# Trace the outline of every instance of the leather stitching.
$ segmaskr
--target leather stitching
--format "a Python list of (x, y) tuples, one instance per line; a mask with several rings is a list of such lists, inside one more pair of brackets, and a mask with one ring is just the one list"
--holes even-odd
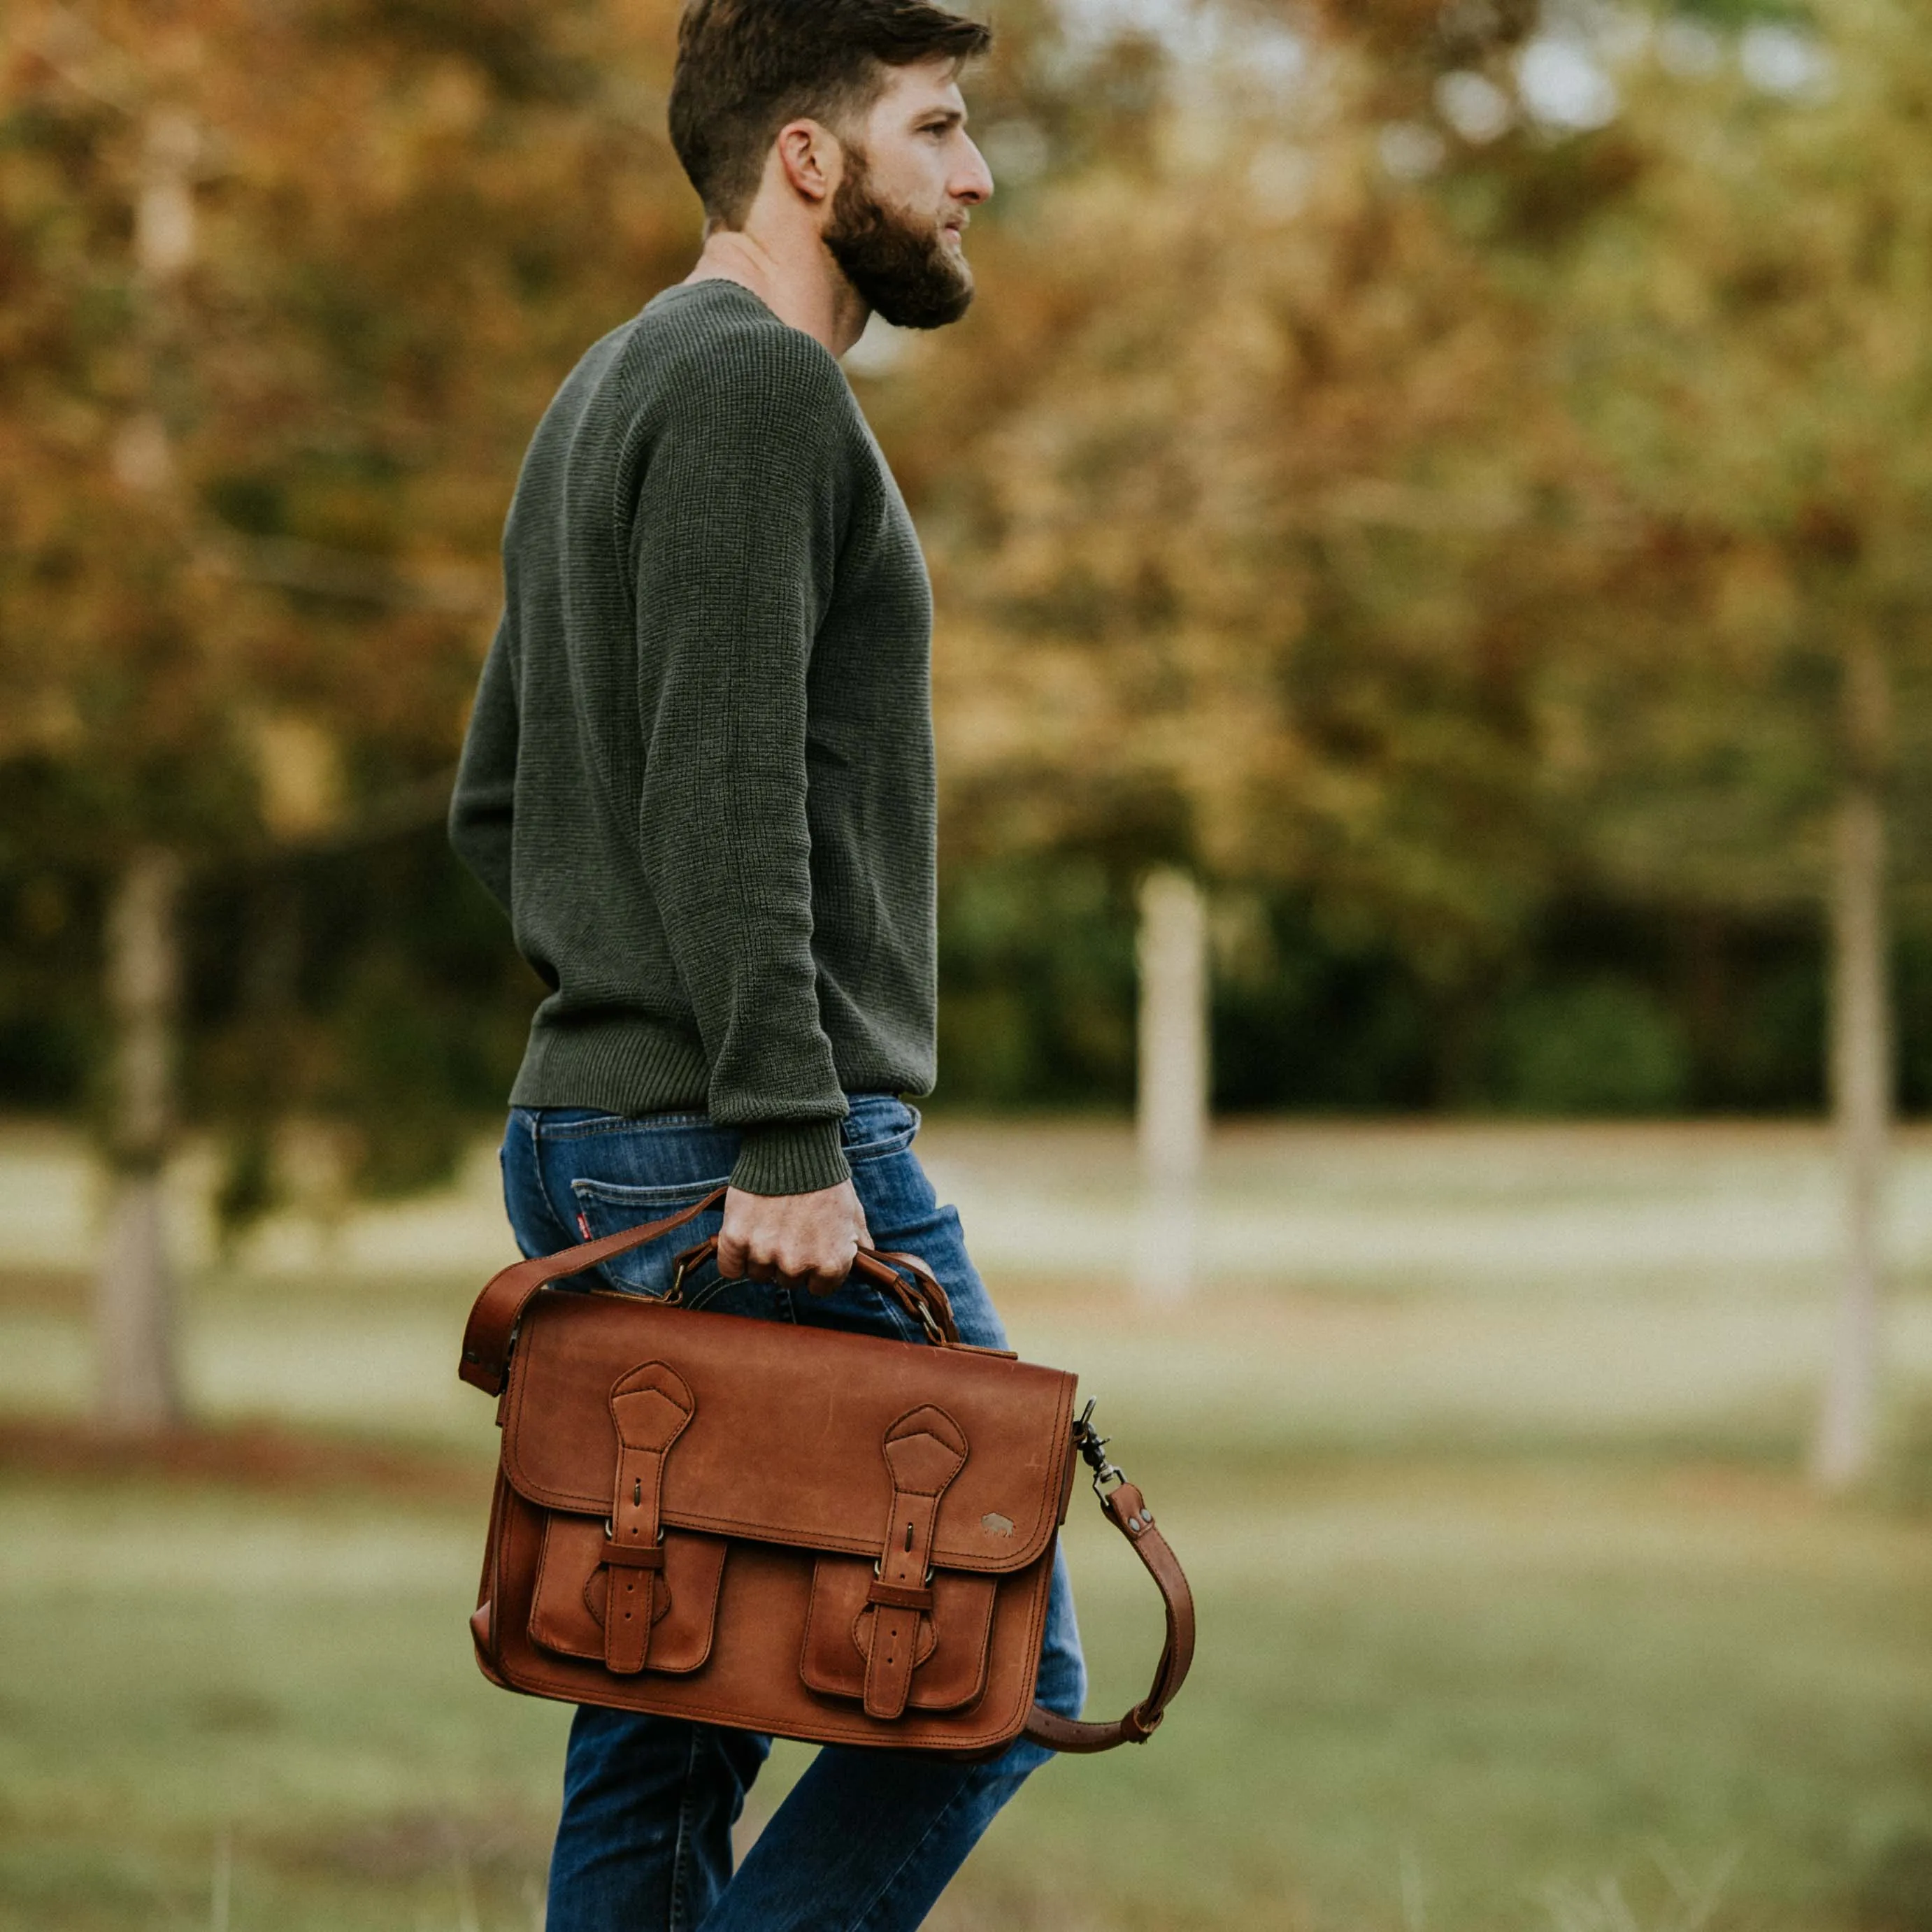
[[(818, 1742), (874, 1744), (889, 1740), (901, 1748), (920, 1748), (926, 1741), (962, 1753), (1009, 1743), (1021, 1735), (1030, 1704), (1030, 1694), (1023, 1693), (1018, 1709), (1010, 1706), (1005, 1717), (981, 1731), (963, 1731), (943, 1714), (899, 1720), (896, 1730), (884, 1737), (878, 1723), (830, 1719), (808, 1733)], [(526, 1692), (574, 1702), (580, 1700), (585, 1684), (572, 1676), (537, 1667), (520, 1667), (506, 1662), (501, 1666), (505, 1681)], [(680, 1700), (666, 1714), (676, 1719), (719, 1724), (735, 1729), (757, 1730), (760, 1725), (758, 1714), (724, 1706)], [(1036, 1651), (1043, 1640), (1046, 1607), (1050, 1594), (1051, 1564), (1035, 1594), (1037, 1603), (1029, 1619), (1027, 1641)], [(929, 1741), (920, 1735), (922, 1724), (933, 1727)]]
[[(539, 1507), (602, 1516), (607, 1498), (556, 1490), (530, 1480), (521, 1466), (518, 1426), (530, 1351), (520, 1346), (511, 1362), (511, 1397), (502, 1448), (503, 1468), (519, 1496)], [(665, 1525), (706, 1533), (871, 1557), (878, 1552), (877, 1538), (826, 1534), (802, 1546), (796, 1526), (770, 1522), (756, 1517), (710, 1516), (697, 1511), (664, 1514)], [(1064, 1465), (1058, 1457), (1047, 1458), (1039, 1493), (1035, 1499), (1034, 1532), (1012, 1551), (986, 1558), (962, 1552), (935, 1553), (935, 1565), (978, 1574), (1009, 1574), (1028, 1568), (1053, 1537), (1058, 1521), (1045, 1521), (1048, 1492), (1064, 1478)], [(1052, 1440), (1066, 1443), (1071, 1425), (1073, 1385), (1070, 1378), (1060, 1388)]]
[[(542, 1606), (546, 1599), (544, 1582), (546, 1567), (551, 1557), (547, 1522), (538, 1540), (538, 1557), (532, 1592), (530, 1621), (530, 1634), (534, 1641), (542, 1642), (548, 1641), (544, 1632), (538, 1628)], [(551, 1648), (560, 1647), (553, 1643)]]
[[(894, 1732), (883, 1734), (878, 1723), (831, 1720), (811, 1733), (818, 1741), (836, 1743), (892, 1742), (902, 1748), (920, 1748), (923, 1741), (916, 1728), (921, 1723), (934, 1727), (930, 1741), (950, 1750), (973, 1751), (1009, 1742), (1018, 1737), (1030, 1705), (1030, 1694), (1024, 1694), (1019, 1709), (983, 1731), (962, 1732), (942, 1715), (899, 1720)], [(567, 1702), (579, 1702), (585, 1686), (580, 1680), (534, 1668), (519, 1668), (504, 1665), (503, 1676), (518, 1689)], [(680, 1700), (666, 1714), (678, 1719), (718, 1724), (736, 1729), (758, 1730), (758, 1716), (727, 1706)], [(1030, 1650), (1036, 1652), (1043, 1640), (1046, 1608), (1050, 1594), (1052, 1565), (1048, 1564), (1034, 1593), (1037, 1602), (1028, 1621), (1027, 1639)]]
[[(602, 1653), (577, 1650), (552, 1626), (542, 1622), (544, 1567), (550, 1561), (548, 1520), (536, 1531), (539, 1553), (532, 1588), (529, 1640), (548, 1652), (582, 1662), (597, 1663)], [(719, 1558), (709, 1593), (698, 1607), (699, 1625), (704, 1634), (702, 1650), (693, 1662), (676, 1666), (649, 1665), (650, 1670), (678, 1676), (699, 1670), (709, 1658), (715, 1640), (716, 1616), (730, 1551), (727, 1543)], [(604, 1621), (590, 1594), (603, 1565), (594, 1566), (586, 1578), (581, 1597), (586, 1610), (600, 1632)], [(674, 1607), (667, 1594), (666, 1604), (653, 1615), (653, 1628)], [(493, 1576), (490, 1595), (482, 1600), (492, 1601), (496, 1594)], [(493, 1536), (490, 1554), (495, 1555), (497, 1540)], [(722, 1539), (705, 1539), (718, 1544)]]
[[(954, 1417), (936, 1404), (919, 1404), (904, 1413), (886, 1429), (880, 1448), (894, 1486), (884, 1543), (874, 1574), (893, 1591), (924, 1592), (929, 1581), (941, 1498), (970, 1460), (970, 1439)], [(920, 1635), (933, 1628), (930, 1595), (923, 1604), (883, 1602), (875, 1594), (867, 1607), (870, 1624), (864, 1687), (864, 1706), (868, 1715), (896, 1721), (908, 1706), (913, 1677), (932, 1649), (920, 1650)], [(904, 1547), (898, 1544), (898, 1522), (905, 1518)]]
[[(923, 1641), (922, 1647), (916, 1646), (913, 1668), (915, 1671), (930, 1658), (936, 1649), (938, 1640), (934, 1620), (930, 1615), (920, 1618), (919, 1636)], [(862, 1640), (861, 1633), (866, 1627), (867, 1619), (873, 1606), (868, 1604), (854, 1616), (850, 1633), (855, 1651), (869, 1662), (870, 1647)]]
[[(1009, 1587), (1009, 1579), (993, 1579), (986, 1616), (981, 1621), (971, 1694), (944, 1708), (920, 1702), (916, 1696), (908, 1696), (908, 1709), (933, 1716), (948, 1715), (976, 1706), (986, 1694), (993, 1636), (998, 1619), (1000, 1592)], [(820, 1616), (818, 1607), (820, 1579), (824, 1566), (823, 1560), (814, 1563), (798, 1665), (800, 1681), (816, 1695), (860, 1700), (863, 1694), (813, 1682), (807, 1673), (811, 1632)], [(866, 1612), (862, 1610), (854, 1618), (850, 1634), (856, 1652), (862, 1658), (866, 1654), (857, 1637)], [(916, 1660), (915, 1669), (931, 1654), (937, 1640)], [(964, 1643), (956, 1628), (948, 1640), (956, 1644)], [(1050, 1555), (1047, 1561), (1049, 1596), (1052, 1564)]]
[[(586, 1579), (581, 1596), (586, 1612), (601, 1629), (604, 1617), (593, 1599), (592, 1592), (598, 1574), (607, 1566), (600, 1564), (592, 1570)], [(674, 1601), (667, 1582), (656, 1602), (652, 1621), (653, 1627), (668, 1616)], [(554, 1644), (551, 1648), (561, 1648)]]

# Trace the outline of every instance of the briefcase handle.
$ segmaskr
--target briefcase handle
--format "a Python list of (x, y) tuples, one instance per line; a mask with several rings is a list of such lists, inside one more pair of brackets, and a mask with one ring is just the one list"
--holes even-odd
[[(948, 1296), (918, 1257), (898, 1251), (884, 1251), (861, 1246), (856, 1251), (850, 1274), (867, 1280), (889, 1292), (921, 1324), (928, 1340), (937, 1346), (958, 1346), (960, 1339)], [(680, 1303), (685, 1276), (716, 1255), (718, 1242), (715, 1236), (680, 1253), (675, 1260), (673, 1288), (664, 1300), (672, 1306)]]
[[(530, 1258), (502, 1269), (487, 1284), (472, 1307), (466, 1328), (458, 1372), (461, 1379), (493, 1396), (501, 1393), (518, 1323), (532, 1296), (550, 1282), (574, 1275), (667, 1234), (722, 1204), (727, 1190), (722, 1186), (676, 1214), (544, 1256)], [(916, 1256), (861, 1248), (852, 1270), (894, 1294), (937, 1346), (958, 1346), (960, 1338), (946, 1292)], [(713, 1240), (687, 1251), (676, 1259), (674, 1299), (686, 1274), (716, 1251)]]

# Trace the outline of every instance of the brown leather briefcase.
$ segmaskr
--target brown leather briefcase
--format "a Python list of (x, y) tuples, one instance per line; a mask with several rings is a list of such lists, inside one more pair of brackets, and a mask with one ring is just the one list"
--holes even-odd
[[(862, 1252), (856, 1268), (917, 1317), (931, 1346), (701, 1312), (629, 1294), (541, 1290), (684, 1224), (722, 1200), (722, 1190), (679, 1214), (506, 1268), (485, 1287), (469, 1318), (459, 1373), (499, 1400), (501, 1454), (472, 1634), (483, 1672), (502, 1687), (543, 1696), (663, 1714), (810, 1741), (986, 1754), (1024, 1734), (1054, 1749), (1092, 1752), (1150, 1736), (1190, 1666), (1194, 1619), (1186, 1580), (1138, 1490), (1108, 1462), (1088, 1410), (1075, 1415), (1076, 1376), (960, 1342), (944, 1292), (913, 1257)], [(1166, 1605), (1168, 1639), (1148, 1696), (1114, 1723), (1066, 1719), (1034, 1702), (1058, 1532), (1082, 1456), (1106, 1513), (1152, 1574)], [(708, 1242), (679, 1258), (676, 1282), (713, 1250)]]

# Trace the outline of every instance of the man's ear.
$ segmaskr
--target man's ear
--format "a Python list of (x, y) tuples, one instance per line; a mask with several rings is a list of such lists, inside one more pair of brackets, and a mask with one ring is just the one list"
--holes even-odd
[(810, 202), (824, 202), (836, 188), (842, 170), (842, 152), (837, 140), (822, 123), (802, 117), (784, 124), (776, 137), (776, 154), (783, 176), (794, 190)]

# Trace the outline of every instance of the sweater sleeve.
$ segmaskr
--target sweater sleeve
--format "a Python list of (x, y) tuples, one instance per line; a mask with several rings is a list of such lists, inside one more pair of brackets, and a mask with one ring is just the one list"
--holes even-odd
[(636, 584), (640, 722), (646, 752), (638, 821), (644, 868), (707, 1054), (711, 1117), (743, 1132), (734, 1184), (764, 1195), (812, 1192), (848, 1178), (838, 1127), (848, 1109), (818, 1005), (807, 796), (806, 682), (815, 634), (827, 606), (848, 497), (844, 379), (823, 347), (796, 331), (763, 328), (715, 343), (694, 364), (652, 440), (631, 532)]
[(488, 653), (464, 743), (448, 815), (448, 836), (456, 853), (509, 916), (512, 910), (512, 840), (518, 733), (518, 707), (509, 638), (510, 618), (506, 610)]

